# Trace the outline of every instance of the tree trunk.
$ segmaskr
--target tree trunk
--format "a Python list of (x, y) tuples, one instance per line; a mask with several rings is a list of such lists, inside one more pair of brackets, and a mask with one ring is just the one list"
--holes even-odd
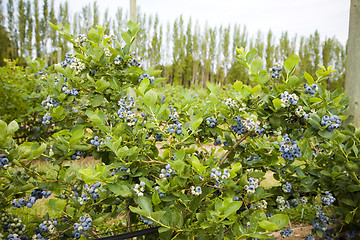
[(345, 91), (346, 95), (350, 98), (350, 105), (348, 110), (348, 114), (352, 115), (347, 121), (347, 123), (353, 123), (357, 128), (360, 127), (360, 63), (360, 25), (360, 0), (351, 0), (350, 12), (349, 31), (348, 43), (347, 56), (346, 73), (345, 86)]

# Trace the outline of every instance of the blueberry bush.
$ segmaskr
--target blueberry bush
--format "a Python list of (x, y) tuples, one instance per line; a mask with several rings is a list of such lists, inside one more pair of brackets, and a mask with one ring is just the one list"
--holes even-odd
[[(29, 74), (40, 88), (35, 121), (42, 126), (35, 141), (16, 142), (13, 138), (20, 127), (16, 121), (0, 121), (0, 126), (1, 230), (4, 239), (86, 239), (133, 231), (153, 226), (159, 226), (153, 239), (275, 239), (268, 234), (278, 230), (283, 238), (292, 235), (291, 222), (298, 221), (310, 222), (313, 228), (306, 239), (322, 238), (331, 239), (343, 236), (350, 238), (358, 237), (360, 195), (359, 160), (360, 131), (350, 124), (343, 126), (348, 100), (340, 87), (333, 92), (324, 89), (320, 82), (335, 70), (321, 66), (314, 76), (308, 73), (297, 73), (298, 58), (295, 54), (283, 63), (277, 63), (269, 70), (263, 70), (263, 63), (256, 50), (238, 49), (238, 60), (250, 73), (251, 86), (238, 81), (229, 87), (207, 83), (207, 89), (193, 90), (180, 87), (160, 87), (162, 79), (155, 77), (161, 72), (151, 68), (141, 69), (141, 59), (131, 49), (139, 26), (129, 22), (127, 32), (122, 32), (123, 42), (115, 42), (112, 36), (105, 35), (105, 28), (90, 29), (86, 35), (71, 36), (68, 26), (50, 25), (74, 46), (61, 63), (41, 69), (41, 77), (34, 77), (36, 72)], [(81, 159), (86, 161), (91, 155), (96, 161), (96, 165), (75, 170), (68, 164)], [(49, 211), (38, 213), (30, 210), (41, 204), (48, 206)], [(48, 166), (47, 171), (41, 171), (34, 164), (44, 159), (42, 163)], [(270, 179), (274, 181), (270, 184), (265, 183)]]

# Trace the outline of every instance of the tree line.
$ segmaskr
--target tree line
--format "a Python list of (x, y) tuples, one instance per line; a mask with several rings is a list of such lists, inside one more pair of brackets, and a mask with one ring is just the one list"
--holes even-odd
[[(334, 37), (327, 37), (321, 41), (320, 35), (317, 31), (309, 36), (289, 36), (288, 32), (283, 32), (280, 37), (276, 37), (270, 29), (266, 34), (258, 31), (256, 36), (250, 36), (246, 26), (237, 24), (214, 26), (202, 25), (197, 21), (179, 16), (174, 22), (160, 23), (158, 15), (143, 14), (139, 9), (137, 18), (141, 28), (139, 32), (135, 46), (136, 53), (143, 58), (143, 65), (163, 70), (161, 75), (166, 78), (167, 83), (198, 87), (205, 86), (206, 81), (225, 84), (240, 80), (247, 82), (249, 78), (248, 74), (235, 59), (236, 54), (236, 47), (244, 47), (248, 49), (256, 48), (263, 59), (267, 69), (273, 66), (274, 62), (282, 62), (296, 52), (301, 59), (298, 71), (313, 73), (318, 69), (318, 65), (333, 66), (338, 71), (324, 83), (328, 88), (333, 89), (343, 83), (345, 76), (346, 48)], [(107, 27), (107, 34), (114, 34), (115, 38), (121, 39), (121, 30), (125, 30), (128, 19), (128, 13), (118, 6), (115, 16), (110, 16), (108, 8), (103, 13), (99, 13), (99, 4), (95, 1), (82, 7), (81, 11), (70, 13), (68, 2), (61, 2), (56, 7), (54, 1), (42, 0), (9, 0), (5, 2), (0, 0), (0, 39), (3, 44), (0, 47), (0, 64), (4, 65), (3, 58), (20, 59), (19, 62), (24, 64), (27, 57), (44, 59), (49, 64), (53, 64), (64, 58), (65, 54), (70, 48), (60, 35), (48, 25), (48, 21), (57, 24), (70, 25), (72, 35), (86, 34), (87, 30), (100, 24)]]

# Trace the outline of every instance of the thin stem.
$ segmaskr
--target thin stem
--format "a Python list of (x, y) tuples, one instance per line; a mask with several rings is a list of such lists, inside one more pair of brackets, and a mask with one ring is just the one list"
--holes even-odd
[(239, 144), (243, 142), (246, 138), (252, 134), (254, 132), (250, 132), (250, 131), (246, 133), (243, 137), (238, 140), (232, 148), (232, 149), (227, 152), (226, 154), (218, 164), (218, 167), (220, 167), (228, 157), (236, 148)]

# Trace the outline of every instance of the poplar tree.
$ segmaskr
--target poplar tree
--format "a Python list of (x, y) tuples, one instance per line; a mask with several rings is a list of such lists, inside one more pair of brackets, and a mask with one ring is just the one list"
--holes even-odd
[(16, 40), (15, 31), (14, 24), (15, 26), (14, 19), (14, 5), (13, 0), (8, 0), (7, 9), (7, 20), (8, 30), (10, 38), (11, 57), (11, 58), (15, 59), (17, 57)]
[(109, 15), (109, 10), (110, 9), (106, 8), (104, 15), (103, 27), (106, 27), (105, 33), (108, 34), (109, 34), (110, 26), (111, 19)]
[(266, 68), (269, 69), (272, 67), (273, 67), (274, 62), (274, 58), (275, 48), (273, 42), (273, 35), (271, 30), (269, 30), (267, 36), (267, 41), (266, 48), (265, 53), (266, 51), (266, 58), (265, 56), (266, 62)]
[(47, 52), (48, 32), (49, 25), (48, 24), (49, 18), (48, 1), (49, 0), (43, 0), (43, 15), (41, 21), (41, 37), (42, 41), (41, 42), (41, 47), (44, 55), (45, 54), (46, 56)]
[[(49, 32), (51, 43), (51, 56), (49, 60), (50, 60), (50, 64), (56, 63), (55, 62), (55, 57), (56, 57), (54, 53), (55, 53), (57, 45), (57, 32), (55, 29), (51, 28), (50, 28)], [(49, 16), (50, 20), (50, 22), (54, 24), (58, 24), (58, 21), (57, 23), (54, 7), (54, 0), (52, 0), (51, 3)]]
[(2, 4), (3, 6), (2, 0), (0, 0), (0, 26), (3, 26), (4, 24), (4, 18), (3, 8)]
[(265, 45), (263, 40), (261, 31), (259, 31), (258, 30), (257, 35), (255, 42), (255, 48), (257, 49), (258, 53), (258, 55), (262, 58), (263, 58), (264, 50), (264, 45)]
[(99, 24), (99, 14), (98, 10), (99, 6), (98, 6), (96, 1), (94, 1), (93, 4), (93, 22), (92, 27), (95, 28), (97, 27), (95, 26)]
[(32, 56), (32, 48), (33, 42), (32, 44), (33, 34), (33, 22), (31, 6), (31, 2), (32, 1), (28, 0), (26, 4), (26, 26), (27, 24), (26, 31), (26, 36), (27, 41), (26, 46), (27, 52), (30, 57)]
[(26, 26), (25, 8), (25, 4), (23, 0), (20, 0), (18, 4), (18, 25), (19, 33), (20, 51), (20, 57), (24, 57), (25, 47)]
[(35, 27), (35, 43), (36, 53), (36, 57), (39, 58), (41, 57), (41, 28), (39, 15), (39, 11), (38, 0), (34, 0), (34, 9)]
[(223, 84), (226, 79), (225, 78), (225, 77), (228, 73), (229, 60), (230, 54), (229, 50), (230, 46), (230, 25), (228, 25), (228, 27), (224, 29), (224, 32), (223, 41), (221, 41), (222, 47), (223, 56), (224, 56), (222, 67), (223, 67), (224, 75), (222, 80), (221, 81)]

